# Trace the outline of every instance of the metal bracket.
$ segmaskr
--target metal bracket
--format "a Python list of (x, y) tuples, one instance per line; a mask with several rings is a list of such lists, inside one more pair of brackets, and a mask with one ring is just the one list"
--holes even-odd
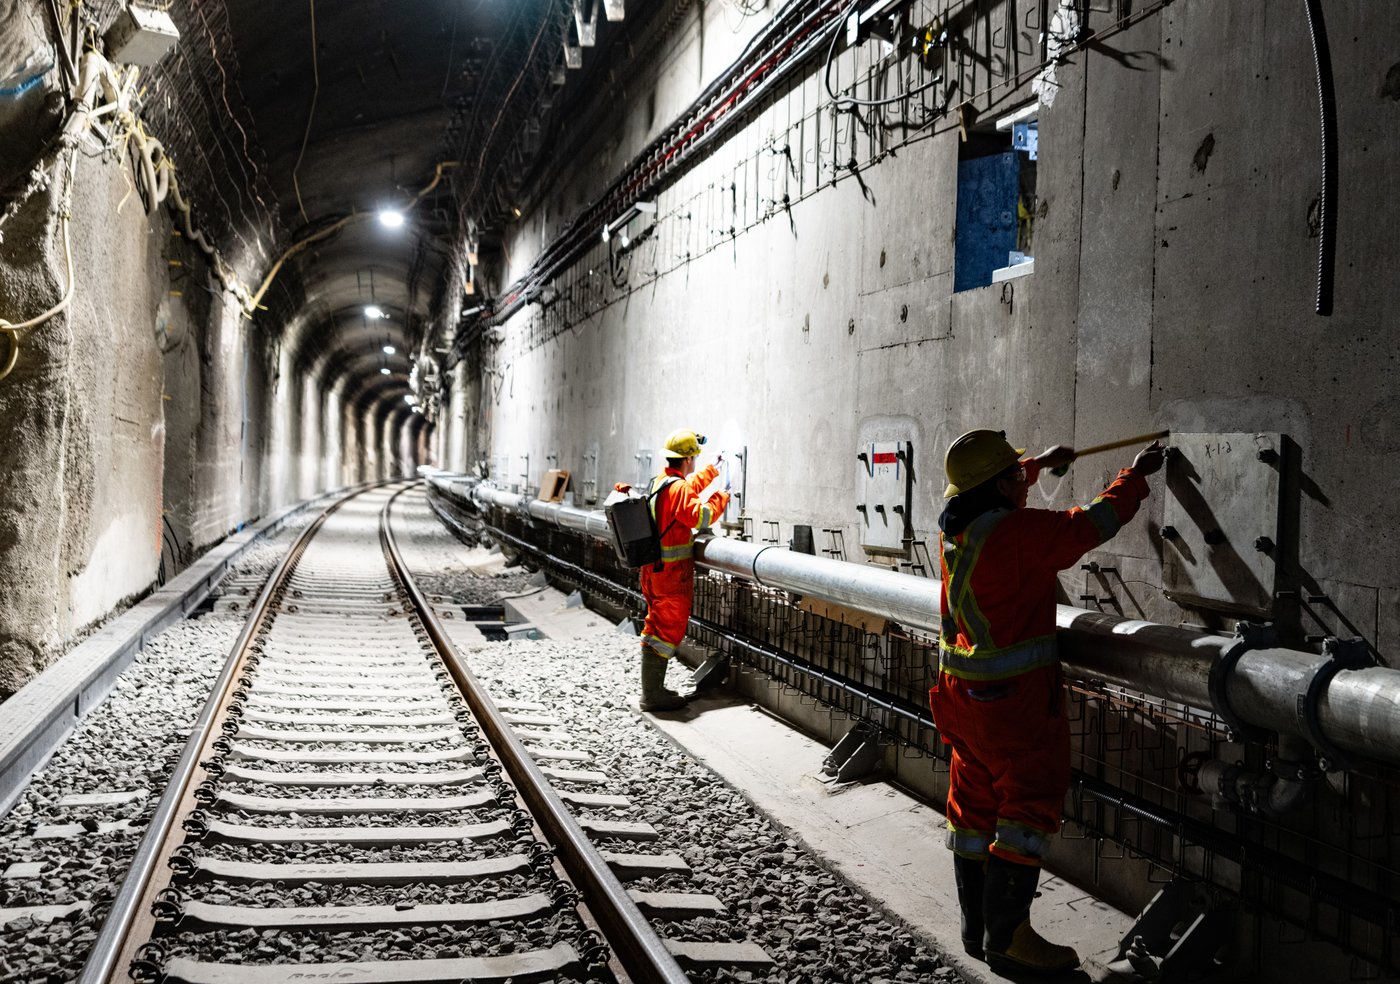
[(691, 679), (696, 693), (715, 689), (723, 685), (728, 680), (729, 660), (728, 654), (716, 650), (694, 670)]
[(1320, 722), (1319, 703), (1335, 676), (1341, 671), (1362, 669), (1375, 665), (1375, 659), (1367, 643), (1359, 638), (1345, 640), (1330, 636), (1323, 642), (1323, 653), (1328, 659), (1318, 667), (1304, 691), (1296, 696), (1296, 715), (1300, 725), (1319, 754), (1319, 767), (1327, 772), (1348, 769), (1347, 757), (1325, 734)]
[(833, 748), (823, 762), (822, 773), (837, 782), (849, 782), (864, 778), (876, 770), (883, 756), (878, 734), (873, 726), (863, 722), (855, 725)]
[[(1214, 958), (1233, 930), (1233, 912), (1213, 910), (1201, 892), (1202, 886), (1176, 879), (1164, 886), (1145, 907), (1120, 941), (1117, 958), (1108, 964), (1108, 969), (1118, 973), (1161, 982), (1184, 981), (1214, 967)], [(1188, 927), (1176, 937), (1174, 929), (1184, 923)]]
[(1273, 645), (1275, 641), (1275, 630), (1271, 623), (1258, 624), (1242, 621), (1237, 625), (1235, 642), (1220, 654), (1211, 666), (1208, 684), (1214, 710), (1225, 722), (1230, 732), (1232, 741), (1247, 741), (1262, 742), (1268, 739), (1268, 731), (1247, 723), (1235, 713), (1228, 699), (1228, 680), (1240, 658), (1251, 650)]
[(580, 0), (573, 0), (572, 11), (580, 47), (593, 47), (596, 43), (597, 17), (597, 11), (593, 0), (586, 0), (587, 10), (585, 14), (584, 3)]

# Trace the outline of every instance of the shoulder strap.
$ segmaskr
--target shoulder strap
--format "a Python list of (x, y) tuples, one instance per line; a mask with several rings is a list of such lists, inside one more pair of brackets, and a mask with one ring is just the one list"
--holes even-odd
[[(655, 525), (657, 504), (660, 494), (667, 488), (682, 479), (675, 476), (667, 476), (660, 484), (656, 486), (656, 479), (653, 478), (651, 484), (656, 487), (648, 492), (648, 502), (652, 520)], [(676, 522), (674, 518), (667, 524), (666, 528), (658, 532), (658, 539), (664, 536)]]

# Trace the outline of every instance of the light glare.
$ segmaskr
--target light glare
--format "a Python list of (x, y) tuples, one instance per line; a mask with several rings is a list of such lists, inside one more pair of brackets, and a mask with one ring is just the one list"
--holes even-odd
[(376, 305), (370, 305), (365, 307), (364, 312), (367, 317), (373, 319), (383, 319), (387, 317), (384, 311)]
[(383, 346), (382, 350), (385, 354), (390, 355), (396, 354), (396, 349), (392, 344), (387, 344)]
[(403, 213), (393, 209), (381, 209), (378, 214), (379, 220), (386, 228), (395, 229), (402, 227), (405, 221)]
[(380, 368), (380, 374), (385, 375), (390, 375), (390, 370), (387, 368)]

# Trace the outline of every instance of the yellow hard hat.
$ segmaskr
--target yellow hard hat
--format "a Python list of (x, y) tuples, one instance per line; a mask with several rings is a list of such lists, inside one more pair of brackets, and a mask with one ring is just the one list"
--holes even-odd
[(949, 483), (944, 496), (948, 498), (975, 487), (992, 478), (1019, 461), (1026, 450), (1013, 448), (1007, 440), (1003, 432), (986, 429), (974, 429), (959, 436), (950, 446), (945, 456), (945, 469)]
[(697, 456), (701, 451), (701, 446), (706, 443), (706, 437), (691, 430), (681, 429), (673, 432), (666, 438), (664, 453), (667, 458), (681, 459)]

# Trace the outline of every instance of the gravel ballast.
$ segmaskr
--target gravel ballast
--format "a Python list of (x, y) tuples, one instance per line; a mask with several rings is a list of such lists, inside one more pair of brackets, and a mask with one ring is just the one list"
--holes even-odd
[[(84, 903), (89, 907), (52, 923), (17, 916), (0, 925), (0, 980), (59, 984), (76, 978), (144, 832), (149, 810), (153, 809), (213, 683), (244, 623), (243, 612), (222, 610), (216, 598), (214, 610), (172, 626), (152, 639), (117, 682), (112, 693), (86, 716), (72, 736), (34, 778), (16, 805), (0, 822), (0, 909)], [(291, 519), (276, 535), (251, 545), (223, 584), (260, 585), (280, 561), (291, 541), (316, 517), (313, 510)], [(141, 797), (113, 805), (63, 805), (64, 796), (139, 790)], [(72, 837), (36, 838), (46, 825), (73, 825), (85, 828)], [(43, 869), (34, 876), (3, 877), (13, 864), (42, 863)], [(124, 828), (108, 831), (104, 825), (125, 822)]]

